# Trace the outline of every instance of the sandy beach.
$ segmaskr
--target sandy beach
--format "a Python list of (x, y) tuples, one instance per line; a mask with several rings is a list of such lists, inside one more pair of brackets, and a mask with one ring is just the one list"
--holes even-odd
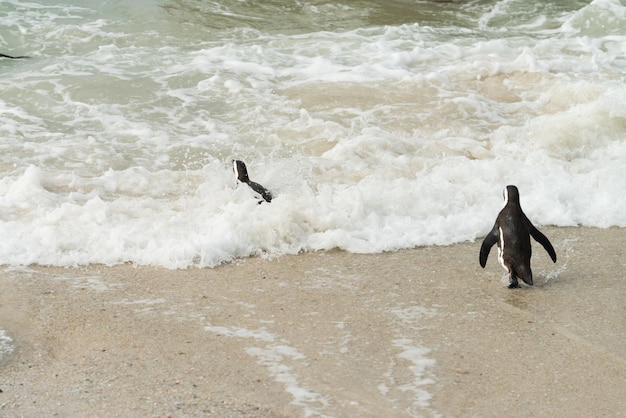
[(479, 241), (443, 247), (430, 247), (373, 255), (358, 255), (337, 251), (287, 256), (269, 260), (256, 258), (241, 260), (212, 269), (167, 270), (153, 267), (120, 266), (52, 267), (3, 267), (0, 276), (0, 326), (13, 340), (14, 350), (0, 364), (0, 415), (4, 417), (285, 417), (536, 416), (603, 417), (626, 416), (626, 228), (542, 228), (557, 250), (558, 260), (554, 265), (540, 246), (534, 242), (533, 270), (536, 286), (508, 290), (494, 249), (484, 270), (478, 264)]

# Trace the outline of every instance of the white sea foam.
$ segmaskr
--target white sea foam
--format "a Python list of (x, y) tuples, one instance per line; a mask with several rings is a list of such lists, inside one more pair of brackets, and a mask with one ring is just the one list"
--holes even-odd
[(258, 363), (266, 368), (269, 374), (279, 383), (285, 386), (286, 391), (292, 396), (292, 404), (303, 408), (304, 416), (325, 416), (322, 411), (330, 403), (324, 395), (315, 392), (301, 385), (297, 376), (293, 371), (293, 367), (288, 364), (292, 362), (306, 362), (306, 356), (293, 347), (286, 344), (265, 329), (251, 330), (239, 327), (227, 327), (210, 325), (205, 327), (206, 330), (221, 336), (241, 338), (249, 338), (258, 343), (264, 343), (264, 347), (250, 347), (246, 349), (246, 353), (258, 359)]
[(0, 362), (2, 361), (4, 357), (13, 352), (14, 348), (12, 342), (13, 344), (13, 340), (6, 334), (5, 330), (1, 329), (0, 330)]
[[(185, 1), (162, 11), (153, 0), (114, 8), (105, 5), (49, 6), (15, 0), (0, 4), (7, 28), (0, 45), (34, 57), (29, 60), (0, 60), (2, 95), (0, 102), (0, 235), (0, 263), (64, 265), (129, 262), (179, 268), (214, 265), (249, 255), (266, 256), (334, 248), (366, 253), (425, 245), (442, 245), (478, 238), (489, 229), (501, 205), (501, 190), (508, 184), (517, 184), (525, 211), (536, 224), (626, 227), (626, 139), (625, 35), (626, 9), (618, 0), (597, 0), (585, 5), (560, 6), (510, 1), (467, 6), (432, 2), (431, 16), (446, 16), (446, 20), (428, 19), (429, 14), (399, 17), (376, 5), (374, 9), (306, 4), (288, 10), (291, 18), (276, 26), (274, 6), (223, 2), (217, 7), (202, 6), (203, 13), (225, 19), (195, 19), (185, 12)], [(229, 160), (234, 157), (246, 161), (252, 179), (268, 187), (277, 198), (270, 204), (257, 205), (249, 189), (236, 185)], [(384, 24), (370, 23), (368, 16), (377, 16)], [(205, 21), (223, 22), (212, 28)]]
[(423, 386), (433, 384), (434, 380), (427, 376), (430, 370), (435, 364), (436, 361), (427, 357), (431, 350), (416, 344), (411, 339), (405, 338), (394, 340), (394, 345), (403, 350), (398, 355), (399, 358), (409, 361), (411, 364), (408, 368), (414, 376), (413, 381), (398, 387), (402, 391), (409, 391), (414, 393), (414, 402), (416, 406), (424, 408), (429, 406), (429, 402), (432, 397), (430, 393), (423, 388)]
[(166, 301), (166, 300), (162, 298), (157, 298), (159, 299), (152, 299), (130, 300), (125, 300), (117, 302), (114, 302), (114, 304), (119, 305), (147, 305), (145, 306), (154, 305), (159, 305), (167, 302)]
[(304, 416), (326, 416), (322, 411), (324, 407), (329, 406), (329, 400), (323, 395), (302, 386), (298, 381), (297, 377), (292, 371), (292, 367), (285, 364), (285, 361), (296, 360), (302, 360), (306, 357), (292, 347), (279, 345), (273, 345), (262, 348), (256, 347), (247, 348), (246, 352), (250, 355), (256, 357), (261, 365), (265, 366), (270, 374), (279, 383), (285, 385), (287, 392), (291, 395), (293, 399), (291, 403), (304, 409)]
[(234, 327), (210, 326), (206, 326), (205, 330), (212, 332), (218, 335), (233, 337), (244, 338), (251, 338), (267, 342), (274, 342), (275, 338), (273, 334), (264, 329), (254, 330), (249, 330), (244, 328)]
[[(401, 331), (397, 338), (392, 341), (394, 346), (401, 350), (397, 355), (397, 357), (411, 364), (406, 368), (411, 372), (413, 379), (409, 382), (404, 383), (398, 382), (397, 390), (413, 392), (413, 405), (418, 408), (428, 408), (430, 399), (433, 397), (424, 387), (434, 383), (433, 375), (433, 371), (436, 361), (429, 357), (431, 350), (419, 344), (411, 338), (406, 337), (406, 331)], [(436, 309), (417, 306), (411, 306), (407, 307), (391, 309), (391, 313), (399, 319), (413, 333), (426, 326), (425, 322), (422, 318), (432, 317), (437, 314)], [(378, 387), (380, 392), (387, 395), (390, 390), (389, 386), (382, 382)], [(391, 370), (386, 378), (396, 380), (393, 376), (393, 370)]]

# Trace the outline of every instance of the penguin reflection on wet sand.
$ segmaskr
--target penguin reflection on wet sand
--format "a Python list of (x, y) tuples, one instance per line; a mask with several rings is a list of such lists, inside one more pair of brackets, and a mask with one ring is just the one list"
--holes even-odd
[(518, 188), (513, 185), (508, 185), (504, 191), (505, 205), (496, 218), (495, 225), (485, 238), (481, 246), (479, 258), (480, 265), (484, 268), (491, 248), (496, 243), (498, 247), (498, 258), (501, 264), (509, 274), (509, 288), (519, 288), (518, 279), (522, 279), (528, 285), (533, 285), (532, 273), (530, 263), (532, 251), (531, 247), (530, 236), (540, 243), (548, 253), (553, 261), (556, 262), (556, 253), (548, 238), (537, 229), (524, 214), (520, 205)]
[[(250, 180), (248, 174), (246, 166), (244, 162), (239, 160), (233, 160), (233, 169), (238, 181), (242, 183), (246, 183), (249, 187), (257, 193), (267, 202), (271, 202), (273, 196), (266, 188), (261, 185)], [(258, 202), (262, 204), (262, 201)]]

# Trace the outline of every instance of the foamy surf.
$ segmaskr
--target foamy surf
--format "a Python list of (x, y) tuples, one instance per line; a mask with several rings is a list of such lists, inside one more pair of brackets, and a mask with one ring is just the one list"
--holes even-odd
[[(0, 159), (0, 263), (58, 265), (135, 263), (177, 268), (214, 266), (241, 257), (278, 255), (337, 248), (361, 254), (472, 240), (485, 234), (501, 204), (501, 190), (508, 184), (517, 184), (525, 211), (538, 225), (626, 227), (625, 197), (626, 169), (624, 59), (624, 7), (618, 0), (598, 0), (561, 6), (510, 1), (493, 4), (404, 4), (393, 7), (303, 3), (296, 7), (224, 3), (199, 7), (202, 20), (189, 13), (194, 3), (159, 4), (147, 0), (139, 5), (45, 5), (14, 0), (2, 4), (7, 30), (3, 48), (33, 56), (28, 60), (0, 62), (3, 96), (0, 100), (0, 133), (4, 143)], [(269, 204), (257, 205), (250, 191), (237, 186), (230, 166), (233, 158), (245, 160), (253, 180), (266, 186), (276, 198)]]

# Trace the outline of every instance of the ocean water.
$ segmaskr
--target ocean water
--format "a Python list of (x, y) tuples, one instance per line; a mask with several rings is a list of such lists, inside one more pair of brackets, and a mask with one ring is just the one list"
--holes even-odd
[[(619, 0), (322, 1), (265, 1), (141, 0), (77, 1), (5, 0), (0, 3), (0, 53), (31, 56), (20, 61), (0, 58), (0, 264), (69, 266), (89, 263), (159, 265), (167, 268), (210, 267), (245, 256), (271, 256), (337, 248), (362, 254), (427, 245), (443, 245), (480, 238), (489, 230), (502, 204), (502, 189), (508, 184), (518, 185), (524, 210), (537, 225), (626, 227), (626, 4)], [(231, 159), (245, 160), (252, 179), (271, 190), (276, 199), (259, 205), (250, 189), (235, 182)]]

